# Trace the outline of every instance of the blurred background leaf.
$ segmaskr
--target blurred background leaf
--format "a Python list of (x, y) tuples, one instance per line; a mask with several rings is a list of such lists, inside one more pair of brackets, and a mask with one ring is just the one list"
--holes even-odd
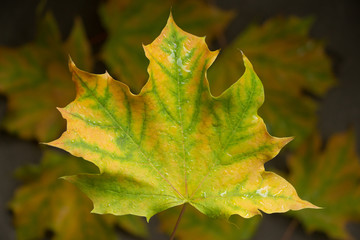
[(289, 160), (290, 166), (290, 181), (297, 190), (299, 195), (319, 206), (324, 208), (319, 211), (311, 211), (307, 210), (301, 211), (291, 212), (292, 216), (296, 217), (305, 227), (308, 231), (323, 231), (331, 237), (337, 239), (350, 239), (350, 235), (346, 232), (346, 223), (353, 221), (360, 221), (360, 164), (355, 147), (355, 135), (353, 129), (346, 132), (337, 134), (333, 136), (327, 141), (325, 149), (322, 149), (322, 141), (319, 135), (315, 135), (296, 151), (292, 155)]
[(14, 198), (10, 204), (10, 206), (14, 213), (14, 218), (18, 239), (40, 239), (44, 237), (46, 231), (50, 231), (54, 232), (54, 239), (116, 239), (115, 233), (106, 216), (91, 214), (92, 204), (87, 198), (72, 185), (58, 178), (67, 174), (73, 174), (81, 172), (97, 172), (97, 168), (90, 163), (83, 160), (54, 151), (45, 151), (41, 165), (23, 167), (17, 171), (17, 177), (25, 182), (17, 191)]
[(209, 78), (212, 94), (218, 96), (241, 76), (244, 70), (240, 49), (248, 56), (263, 83), (266, 97), (264, 104), (260, 109), (259, 115), (264, 118), (269, 132), (277, 136), (295, 136), (295, 140), (288, 145), (293, 148), (304, 140), (315, 128), (317, 121), (316, 112), (318, 108), (318, 101), (312, 97), (319, 98), (323, 96), (330, 87), (334, 85), (335, 80), (332, 74), (330, 61), (324, 52), (324, 46), (321, 42), (313, 40), (307, 35), (312, 24), (312, 20), (308, 18), (303, 19), (292, 17), (290, 18), (278, 18), (270, 19), (262, 25), (252, 25), (242, 33), (226, 48), (222, 52), (209, 71)]
[(7, 98), (8, 102), (6, 114), (1, 126), (8, 131), (26, 139), (35, 139), (41, 142), (52, 140), (58, 136), (65, 127), (65, 122), (61, 117), (56, 108), (64, 106), (75, 97), (75, 91), (67, 65), (69, 53), (84, 69), (92, 70), (92, 60), (90, 52), (90, 47), (87, 41), (81, 21), (77, 21), (71, 34), (65, 43), (62, 43), (59, 31), (56, 23), (51, 14), (47, 14), (40, 22), (38, 28), (38, 33), (34, 42), (18, 48), (0, 48), (0, 93), (4, 94)]

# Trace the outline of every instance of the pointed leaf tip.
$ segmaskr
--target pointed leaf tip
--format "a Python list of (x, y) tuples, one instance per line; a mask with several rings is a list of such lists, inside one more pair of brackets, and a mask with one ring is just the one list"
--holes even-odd
[(172, 9), (172, 5), (170, 8), (169, 18), (168, 16), (168, 22), (169, 20), (169, 19), (173, 19)]
[(76, 66), (70, 55), (68, 55), (68, 66), (71, 73), (75, 67), (76, 69)]
[(252, 64), (245, 54), (244, 54), (242, 50), (239, 51), (241, 52), (244, 64), (245, 67), (253, 70), (253, 66)]
[(281, 138), (284, 144), (284, 147), (286, 145), (295, 139), (295, 137), (284, 137), (282, 138)]
[(167, 21), (167, 25), (170, 24), (175, 24), (176, 26), (176, 24), (173, 17), (172, 10), (170, 10), (169, 16)]

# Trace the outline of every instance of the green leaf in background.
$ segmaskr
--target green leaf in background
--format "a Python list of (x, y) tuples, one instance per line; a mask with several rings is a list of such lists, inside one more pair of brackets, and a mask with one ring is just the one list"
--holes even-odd
[[(193, 207), (188, 207), (182, 218), (181, 223), (178, 228), (177, 235), (177, 239), (182, 240), (196, 239), (217, 240), (248, 240), (253, 236), (262, 217), (258, 216), (249, 219), (244, 219), (238, 216), (232, 216), (229, 221), (222, 219), (212, 219), (200, 213)], [(163, 212), (157, 215), (160, 220), (160, 229), (169, 234), (172, 232), (175, 223), (181, 210), (177, 207)]]
[(264, 101), (263, 87), (247, 57), (243, 57), (246, 70), (243, 76), (217, 99), (210, 94), (206, 72), (218, 54), (209, 50), (203, 37), (197, 37), (180, 29), (170, 16), (167, 24), (158, 38), (144, 48), (150, 63), (148, 70), (150, 78), (139, 95), (133, 95), (125, 84), (115, 80), (108, 74), (92, 74), (80, 70), (71, 62), (70, 66), (77, 91), (76, 99), (60, 111), (67, 122), (67, 131), (58, 139), (48, 144), (63, 149), (92, 162), (99, 167), (101, 174), (84, 174), (65, 177), (84, 191), (94, 203), (94, 213), (111, 213), (117, 215), (132, 214), (149, 218), (155, 214), (171, 207), (189, 203), (207, 216), (228, 218), (235, 214), (248, 218), (261, 213), (259, 210), (269, 213), (317, 207), (299, 198), (294, 188), (284, 179), (274, 173), (265, 171), (263, 164), (276, 156), (281, 149), (292, 138), (277, 138), (269, 135), (262, 119), (257, 115), (257, 111)]
[(302, 196), (311, 201), (315, 202), (320, 206), (324, 208), (320, 211), (310, 211), (306, 210), (292, 213), (305, 227), (308, 231), (323, 231), (331, 237), (337, 239), (350, 239), (345, 226), (349, 221), (360, 221), (360, 169), (359, 158), (356, 153), (355, 146), (355, 135), (353, 131), (349, 131), (345, 133), (335, 135), (328, 140), (325, 150), (321, 150), (321, 141), (319, 136), (315, 136), (297, 151), (289, 160), (291, 173), (290, 177), (291, 181)]
[[(292, 16), (291, 18), (277, 18), (269, 20), (261, 26), (253, 25), (240, 35), (221, 53), (217, 62), (209, 71), (209, 79), (212, 93), (217, 96), (237, 80), (243, 71), (243, 64), (240, 57), (239, 48), (252, 60), (254, 68), (263, 82), (266, 96), (266, 100), (260, 111), (260, 115), (264, 118), (270, 133), (275, 133), (284, 136), (291, 135), (296, 137), (290, 145), (294, 147), (302, 142), (314, 129), (316, 125), (316, 113), (319, 104), (303, 92), (308, 92), (318, 97), (323, 96), (334, 83), (334, 78), (332, 74), (330, 61), (324, 53), (324, 47), (322, 43), (309, 38), (308, 33), (312, 23), (311, 19), (300, 19)], [(239, 57), (233, 56), (237, 50)]]
[(74, 186), (66, 181), (59, 179), (60, 176), (79, 173), (95, 173), (99, 171), (94, 165), (86, 161), (52, 150), (45, 150), (41, 165), (35, 166), (36, 165), (20, 168), (17, 172), (17, 177), (25, 183), (19, 188), (10, 204), (11, 209), (14, 213), (14, 221), (18, 240), (25, 240), (42, 239), (48, 229), (54, 233), (53, 240), (105, 240), (118, 239), (113, 225), (117, 225), (136, 236), (145, 237), (148, 235), (144, 219), (132, 216), (117, 217), (109, 215), (103, 215), (91, 214), (92, 205), (89, 199)]
[(150, 43), (162, 29), (171, 9), (178, 22), (186, 30), (201, 36), (207, 35), (208, 40), (212, 39), (217, 35), (222, 33), (225, 27), (233, 16), (233, 12), (226, 12), (209, 5), (205, 1), (181, 0), (170, 1), (158, 0), (129, 0), (125, 1), (115, 0), (110, 0), (100, 8), (100, 15), (105, 26), (109, 34), (102, 51), (102, 57), (105, 62), (110, 73), (120, 80), (128, 85), (133, 92), (138, 93), (147, 80), (148, 76), (146, 70), (148, 63), (141, 45)]
[(61, 43), (61, 37), (54, 19), (51, 14), (47, 14), (42, 20), (39, 25), (36, 40), (32, 43), (16, 48), (12, 48), (0, 47), (0, 93), (5, 95), (8, 101), (8, 105), (5, 117), (2, 123), (2, 127), (8, 131), (16, 134), (25, 139), (35, 139), (39, 141), (47, 141), (56, 137), (65, 128), (65, 123), (54, 107), (63, 106), (74, 98), (75, 93), (71, 79), (71, 75), (68, 73), (67, 62), (69, 53), (84, 69), (91, 69), (92, 63), (89, 44), (88, 43), (82, 25), (80, 21), (76, 21), (70, 36), (65, 43)]

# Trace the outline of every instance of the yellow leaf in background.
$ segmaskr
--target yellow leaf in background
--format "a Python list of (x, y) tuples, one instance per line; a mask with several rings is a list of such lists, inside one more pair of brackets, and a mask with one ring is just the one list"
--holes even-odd
[(0, 93), (5, 95), (8, 101), (7, 110), (1, 126), (10, 132), (14, 133), (25, 139), (35, 139), (39, 141), (47, 141), (57, 136), (64, 129), (65, 123), (54, 107), (63, 106), (73, 98), (75, 93), (67, 66), (68, 54), (70, 54), (83, 68), (91, 70), (92, 60), (89, 46), (82, 25), (80, 21), (76, 21), (72, 32), (67, 41), (62, 43), (59, 31), (52, 15), (47, 14), (38, 27), (38, 32), (36, 40), (32, 43), (16, 48), (0, 47)]
[(133, 95), (125, 84), (114, 80), (108, 73), (97, 75), (79, 70), (71, 61), (70, 66), (77, 89), (77, 98), (60, 111), (67, 120), (67, 131), (58, 139), (48, 144), (67, 150), (75, 156), (80, 156), (98, 166), (101, 174), (81, 174), (65, 178), (82, 189), (93, 200), (95, 213), (111, 213), (117, 215), (132, 214), (149, 218), (155, 214), (168, 208), (188, 203), (206, 215), (213, 217), (229, 217), (236, 214), (246, 218), (259, 214), (261, 210), (267, 213), (280, 212), (305, 208), (316, 208), (312, 204), (299, 198), (295, 190), (286, 180), (275, 174), (264, 170), (264, 163), (272, 159), (291, 138), (276, 138), (269, 135), (261, 118), (257, 115), (257, 111), (264, 101), (263, 87), (247, 57), (243, 57), (246, 70), (243, 76), (223, 94), (216, 98), (210, 94), (206, 72), (216, 57), (218, 52), (209, 50), (204, 39), (185, 32), (178, 27), (170, 16), (166, 26), (155, 41), (144, 47), (146, 55), (150, 61), (148, 69), (150, 78), (139, 95)]
[(42, 239), (47, 231), (51, 231), (55, 234), (52, 239), (61, 240), (105, 240), (118, 239), (116, 233), (114, 225), (118, 225), (128, 232), (140, 237), (146, 237), (148, 234), (144, 219), (133, 216), (129, 216), (117, 217), (109, 215), (103, 215), (91, 214), (92, 204), (78, 189), (68, 182), (59, 179), (62, 175), (80, 173), (94, 173), (98, 172), (97, 168), (92, 164), (81, 159), (76, 158), (63, 153), (50, 150), (45, 150), (41, 165), (36, 165), (20, 168), (16, 174), (19, 179), (23, 180), (24, 184), (19, 188), (10, 204), (10, 207), (14, 214), (14, 221), (18, 240), (25, 240)]
[(356, 152), (355, 145), (355, 135), (352, 130), (347, 132), (335, 135), (328, 140), (325, 149), (322, 150), (320, 137), (316, 135), (313, 137), (290, 157), (290, 177), (291, 181), (297, 189), (299, 193), (307, 199), (315, 202), (324, 209), (320, 211), (305, 211), (291, 213), (310, 231), (323, 231), (331, 237), (335, 239), (351, 239), (346, 230), (346, 223), (353, 221), (360, 221), (360, 160)]
[[(324, 52), (323, 44), (310, 38), (308, 34), (312, 23), (311, 19), (293, 18), (278, 18), (270, 19), (261, 26), (255, 25), (250, 27), (241, 34), (221, 53), (217, 62), (209, 71), (209, 79), (212, 93), (217, 96), (235, 82), (244, 70), (240, 55), (240, 48), (252, 60), (254, 68), (263, 81), (266, 97), (266, 101), (259, 111), (266, 123), (270, 133), (275, 133), (281, 136), (295, 136), (295, 140), (289, 145), (293, 148), (300, 144), (315, 129), (317, 116), (318, 102), (306, 93), (310, 93), (318, 98), (323, 96), (330, 87), (334, 85), (334, 78), (332, 74), (330, 61)], [(239, 57), (234, 57), (236, 51)]]
[(169, 1), (159, 0), (110, 0), (100, 8), (100, 15), (105, 26), (109, 34), (102, 51), (102, 57), (105, 62), (110, 73), (129, 86), (133, 92), (138, 93), (145, 83), (148, 77), (146, 70), (148, 63), (141, 46), (143, 44), (152, 41), (161, 30), (171, 8), (178, 22), (186, 30), (202, 36), (206, 34), (209, 41), (223, 32), (225, 27), (233, 16), (233, 12), (226, 12), (209, 5), (204, 1), (182, 0)]

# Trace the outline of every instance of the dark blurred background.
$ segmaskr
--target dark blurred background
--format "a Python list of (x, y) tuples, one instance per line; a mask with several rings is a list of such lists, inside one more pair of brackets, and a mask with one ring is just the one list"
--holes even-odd
[[(318, 126), (323, 136), (327, 137), (334, 133), (342, 131), (351, 126), (355, 127), (358, 139), (360, 135), (360, 81), (359, 77), (360, 53), (360, 0), (295, 0), (291, 1), (283, 0), (213, 0), (208, 2), (226, 10), (235, 10), (237, 14), (225, 34), (228, 43), (251, 23), (261, 23), (274, 16), (313, 16), (315, 20), (311, 32), (311, 37), (325, 42), (327, 55), (332, 59), (334, 72), (338, 80), (338, 85), (329, 91), (321, 103)], [(30, 142), (19, 139), (4, 132), (0, 132), (0, 156), (1, 160), (0, 175), (0, 239), (9, 240), (15, 239), (15, 233), (11, 221), (11, 213), (6, 210), (6, 204), (11, 198), (18, 183), (14, 180), (13, 175), (14, 170), (24, 164), (39, 162), (41, 153), (36, 142)], [(35, 14), (37, 5), (41, 1), (27, 0), (0, 0), (0, 45), (7, 46), (19, 46), (31, 41), (34, 37), (36, 27)], [(72, 27), (74, 18), (79, 15), (83, 19), (89, 39), (93, 41), (93, 51), (98, 51), (103, 39), (97, 40), (99, 36), (104, 35), (104, 30), (100, 22), (97, 11), (101, 0), (49, 0), (46, 8), (53, 12), (64, 38), (67, 37)], [(264, 220), (253, 239), (280, 239), (287, 228), (290, 220), (280, 214), (264, 215)], [(299, 225), (291, 239), (329, 239), (320, 233), (315, 233), (310, 236), (306, 235)], [(347, 227), (353, 235), (360, 239), (360, 225), (351, 224)], [(2, 96), (0, 100), (0, 121), (6, 110), (6, 98)], [(103, 65), (97, 64), (96, 72), (104, 72)], [(218, 47), (215, 42), (213, 49)]]

